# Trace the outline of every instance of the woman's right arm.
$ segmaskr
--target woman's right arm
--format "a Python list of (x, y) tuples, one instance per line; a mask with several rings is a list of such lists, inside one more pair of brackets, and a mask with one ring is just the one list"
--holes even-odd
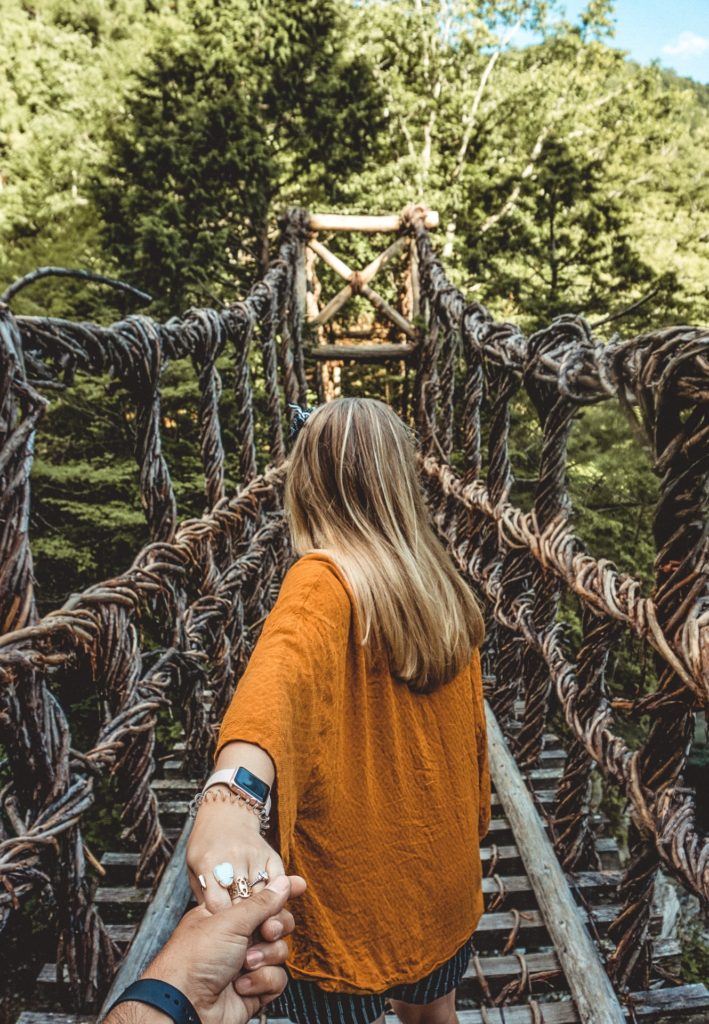
[[(237, 801), (226, 786), (219, 784), (207, 790), (207, 796), (200, 805), (187, 847), (187, 862), (192, 889), (198, 902), (203, 902), (212, 913), (230, 905), (231, 901), (227, 890), (218, 884), (212, 872), (217, 864), (227, 862), (233, 865), (235, 879), (243, 875), (251, 882), (259, 871), (265, 870), (270, 879), (285, 872), (280, 857), (259, 833), (259, 816), (242, 803)], [(255, 744), (231, 741), (223, 746), (216, 761), (215, 770), (245, 767), (269, 786), (273, 786), (275, 771), (272, 760), (264, 750)], [(199, 881), (200, 874), (206, 882), (206, 890)]]
[[(259, 870), (266, 870), (270, 877), (284, 872), (283, 860), (290, 869), (297, 810), (306, 794), (313, 767), (317, 762), (335, 690), (344, 688), (351, 613), (348, 596), (326, 562), (305, 559), (287, 571), (276, 603), (268, 615), (222, 722), (217, 747), (216, 769), (245, 767), (278, 791), (276, 801), (278, 852), (274, 851), (259, 834), (259, 817), (235, 801), (225, 786), (211, 787), (200, 807), (188, 847), (188, 864), (192, 887), (199, 901), (204, 899), (209, 909), (228, 905), (229, 895), (214, 879), (213, 868), (224, 861), (233, 864), (235, 876), (246, 875), (251, 882)], [(207, 889), (200, 888), (199, 875), (203, 875)]]

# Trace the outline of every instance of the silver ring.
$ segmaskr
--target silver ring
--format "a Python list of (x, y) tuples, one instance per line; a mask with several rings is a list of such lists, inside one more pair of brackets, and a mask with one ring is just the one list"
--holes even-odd
[(206, 880), (203, 874), (198, 875), (198, 880), (200, 885), (203, 890), (206, 890), (207, 886)]
[(261, 882), (268, 882), (269, 878), (268, 873), (264, 870), (260, 870), (253, 881), (249, 883), (251, 888), (260, 883)]

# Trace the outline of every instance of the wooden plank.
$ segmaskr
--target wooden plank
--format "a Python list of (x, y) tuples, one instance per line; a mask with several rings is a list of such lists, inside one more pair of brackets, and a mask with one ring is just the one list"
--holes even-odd
[[(632, 993), (629, 1000), (634, 1016), (621, 1008), (619, 1021), (633, 1020), (647, 1024), (705, 1024), (709, 1018), (709, 994), (704, 984), (693, 984), (663, 989)], [(484, 1017), (480, 1010), (458, 1010), (459, 1024), (535, 1024), (540, 1019), (534, 1017), (532, 1009), (524, 1005), (512, 1005), (501, 1010), (494, 1008), (486, 1008)], [(580, 1016), (571, 1000), (566, 999), (556, 1002), (538, 1003), (543, 1024), (589, 1024), (592, 1018)], [(395, 1024), (397, 1018), (386, 1016), (386, 1024)]]
[(106, 931), (113, 941), (120, 945), (126, 945), (131, 942), (135, 934), (137, 927), (135, 924), (114, 924), (107, 924)]
[(545, 749), (540, 753), (539, 764), (540, 768), (563, 768), (567, 759), (567, 753), (561, 748), (553, 748), (551, 749)]
[(114, 904), (125, 906), (146, 906), (150, 901), (150, 890), (146, 888), (137, 888), (130, 886), (120, 886), (116, 887), (100, 886), (95, 892), (95, 902), (100, 905)]
[[(489, 982), (495, 982), (499, 985), (505, 984), (521, 976), (522, 970), (519, 958), (513, 955), (483, 956), (479, 957), (480, 964), (484, 978)], [(558, 959), (554, 950), (540, 952), (528, 953), (524, 957), (530, 974), (557, 971), (563, 977)], [(478, 981), (478, 972), (472, 957), (464, 975), (465, 980)]]
[(306, 354), (317, 360), (339, 359), (349, 361), (374, 363), (392, 359), (409, 359), (416, 351), (417, 346), (406, 344), (394, 344), (383, 343), (372, 345), (354, 344), (356, 345), (325, 344), (312, 347)]
[[(492, 902), (502, 909), (536, 907), (536, 896), (533, 886), (526, 875), (504, 875), (497, 872), (494, 877), (484, 877), (483, 882), (483, 894), (486, 898), (486, 906)], [(613, 896), (622, 877), (622, 873), (618, 871), (604, 872), (577, 872), (574, 876), (575, 885), (587, 900), (596, 900), (601, 897)]]
[[(500, 815), (503, 808), (502, 800), (495, 805), (495, 812), (497, 816), (491, 820), (488, 832), (481, 842), (482, 848), (495, 844), (500, 845), (513, 843), (515, 838), (515, 830), (512, 824)], [(546, 822), (541, 822), (542, 826), (546, 832), (548, 827)]]
[(181, 825), (189, 810), (191, 800), (172, 799), (174, 800), (164, 799), (159, 802), (159, 810), (161, 822), (164, 826), (168, 824), (174, 825), (175, 824)]
[(393, 307), (377, 292), (368, 285), (363, 285), (360, 290), (360, 294), (367, 298), (375, 308), (392, 322), (405, 334), (414, 341), (418, 341), (418, 335), (415, 327), (397, 310)]
[(537, 768), (525, 773), (524, 778), (529, 781), (533, 789), (546, 789), (551, 788), (558, 784), (562, 776), (562, 772), (557, 768)]
[(595, 947), (583, 922), (583, 917), (574, 900), (566, 878), (539, 818), (529, 792), (508, 748), (496, 719), (486, 702), (486, 715), (491, 776), (515, 835), (515, 840), (564, 971), (570, 990), (585, 1024), (623, 1024), (625, 1016)]
[[(546, 919), (538, 908), (518, 910), (511, 909), (484, 913), (480, 919), (475, 933), (476, 945), (479, 951), (497, 951), (505, 947), (512, 932), (516, 929), (516, 939), (513, 948), (527, 949), (534, 947), (554, 945)], [(609, 926), (621, 910), (617, 904), (604, 904), (591, 909), (591, 916), (595, 927), (601, 936), (605, 934)], [(586, 912), (577, 909), (574, 903), (574, 909), (582, 926), (588, 918)], [(656, 916), (652, 920), (652, 929), (656, 932), (660, 923), (660, 918)], [(614, 1024), (611, 1017), (609, 1024)]]
[[(486, 1008), (485, 1015), (479, 1010), (458, 1011), (458, 1018), (459, 1024), (578, 1024), (582, 1020), (579, 1016), (573, 1002), (567, 999), (552, 1003), (538, 1003), (540, 1016), (536, 1017), (531, 1007), (524, 1005), (516, 1005), (508, 1006), (503, 1009), (495, 1008)], [(385, 1024), (390, 1024), (388, 1017)]]
[(316, 305), (310, 307), (308, 318), (309, 322), (314, 326), (321, 326), (327, 322), (347, 303), (354, 293), (352, 286), (348, 284), (343, 288), (319, 311)]
[(503, 818), (493, 818), (489, 824), (488, 832), (481, 842), (482, 847), (493, 845), (504, 845), (511, 844), (515, 839), (514, 832), (510, 823)]
[[(536, 790), (535, 793), (536, 800), (546, 808), (552, 808), (556, 794), (555, 790), (548, 789), (546, 790)], [(501, 802), (498, 794), (494, 791), (491, 796), (491, 808), (499, 815), (501, 808)]]
[(678, 1024), (705, 1024), (709, 1019), (709, 992), (704, 984), (698, 983), (671, 987), (647, 992), (634, 993), (631, 998), (636, 1020), (650, 1024), (663, 1024), (674, 1021)]
[[(479, 961), (483, 976), (492, 989), (496, 990), (520, 977), (522, 973), (522, 967), (519, 957), (515, 955), (479, 955)], [(529, 952), (524, 955), (529, 975), (559, 971), (559, 977), (551, 979), (545, 983), (557, 987), (565, 984), (557, 954), (553, 949), (539, 952)], [(676, 959), (679, 952), (679, 946), (676, 940), (659, 939), (653, 943), (653, 962), (664, 965)], [(474, 959), (471, 958), (460, 985), (463, 993), (467, 984), (471, 984), (476, 995), (479, 994), (478, 974)]]
[[(568, 999), (557, 1002), (539, 1004), (542, 1016), (535, 1018), (532, 1010), (527, 1006), (507, 1006), (502, 1010), (495, 1008), (485, 1009), (485, 1018), (479, 1010), (457, 1010), (457, 1018), (460, 1024), (579, 1024), (580, 1020), (572, 1001)], [(268, 1024), (291, 1024), (287, 1018), (268, 1018)], [(384, 1019), (386, 1024), (399, 1024), (399, 1018), (391, 1014), (387, 1014)]]
[[(480, 854), (484, 872), (487, 873), (490, 869), (492, 860), (495, 860), (494, 873), (501, 874), (521, 873), (523, 869), (518, 849), (514, 844), (492, 844), (481, 847)], [(602, 837), (596, 837), (595, 844), (596, 850), (601, 859), (604, 870), (617, 870), (619, 863), (619, 855), (617, 843), (612, 837)]]
[[(310, 230), (315, 231), (355, 231), (367, 233), (389, 233), (399, 231), (401, 227), (401, 218), (399, 214), (379, 216), (313, 213), (310, 217)], [(427, 229), (436, 229), (439, 225), (440, 219), (437, 211), (430, 210), (426, 213), (424, 224)]]
[(193, 822), (189, 817), (185, 823), (170, 860), (165, 868), (154, 896), (134, 936), (126, 956), (117, 972), (102, 1008), (101, 1015), (105, 1014), (121, 991), (136, 979), (167, 941), (184, 912), (192, 895), (185, 863), (186, 848)]
[[(646, 1024), (664, 1024), (671, 1021), (680, 1024), (706, 1024), (709, 1012), (709, 999), (705, 985), (697, 984), (633, 994), (631, 1000), (636, 1021)], [(516, 1005), (499, 1008), (486, 1008), (484, 1013), (480, 1010), (459, 1010), (457, 1014), (459, 1024), (539, 1024), (589, 1024), (588, 1020), (581, 1019), (571, 999), (562, 999), (555, 1002), (536, 1002), (541, 1016), (536, 1018), (533, 1009), (527, 1005)], [(25, 1012), (19, 1016), (17, 1024), (94, 1024), (101, 1018), (92, 1015), (46, 1012)], [(291, 1024), (287, 1018), (269, 1018), (269, 1024)], [(398, 1024), (398, 1018), (388, 1013), (385, 1018), (385, 1024)], [(623, 1022), (630, 1019), (630, 1012), (622, 1015)]]
[(165, 793), (169, 796), (186, 794), (191, 799), (192, 795), (196, 792), (198, 785), (197, 781), (183, 778), (171, 779), (166, 779), (156, 779), (151, 782), (151, 786), (160, 800)]
[(162, 766), (164, 777), (168, 779), (180, 778), (184, 778), (184, 768), (181, 760), (172, 758), (164, 762)]
[[(533, 1010), (529, 1006), (523, 1005), (508, 1006), (503, 1009), (497, 1008), (486, 1008), (484, 1017), (482, 1012), (478, 1010), (458, 1011), (458, 1018), (459, 1024), (579, 1024), (581, 1019), (572, 1001), (567, 998), (558, 1002), (539, 1004), (540, 1016), (536, 1017)], [(388, 1017), (385, 1024), (390, 1024)]]
[[(491, 873), (503, 874), (508, 873), (518, 873), (523, 870), (521, 858), (515, 845), (494, 845), (480, 848), (480, 857), (484, 874), (488, 873), (494, 867)], [(494, 866), (491, 864), (494, 859)]]
[[(480, 954), (479, 961), (483, 975), (490, 989), (495, 992), (521, 976), (522, 970), (519, 957), (515, 955), (490, 955)], [(548, 951), (527, 953), (524, 957), (530, 976), (543, 973), (553, 974), (544, 981), (544, 991), (556, 989), (566, 986), (556, 953), (552, 950)], [(45, 963), (41, 969), (37, 978), (37, 985), (42, 998), (48, 1000), (57, 998), (58, 992), (56, 985), (56, 963)], [(653, 962), (664, 965), (678, 958), (680, 952), (679, 945), (675, 940), (660, 939), (653, 943)], [(479, 998), (480, 992), (476, 967), (473, 959), (471, 958), (458, 991), (462, 997)]]

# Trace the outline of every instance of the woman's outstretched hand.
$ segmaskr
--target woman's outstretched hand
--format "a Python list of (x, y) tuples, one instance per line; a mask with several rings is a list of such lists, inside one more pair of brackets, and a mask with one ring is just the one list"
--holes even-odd
[[(212, 912), (231, 906), (232, 901), (227, 889), (218, 883), (213, 871), (217, 865), (231, 865), (234, 878), (245, 877), (249, 883), (254, 882), (260, 872), (266, 871), (269, 879), (284, 874), (284, 867), (280, 857), (259, 833), (259, 818), (244, 805), (215, 798), (200, 805), (188, 844), (186, 857), (191, 886), (196, 899)], [(263, 889), (265, 883), (261, 882), (254, 887), (253, 893)], [(205, 889), (200, 881), (200, 875), (206, 884)]]

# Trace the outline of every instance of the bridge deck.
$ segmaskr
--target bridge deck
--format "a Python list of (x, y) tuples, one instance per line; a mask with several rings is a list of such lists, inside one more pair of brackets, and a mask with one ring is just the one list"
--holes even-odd
[[(493, 820), (481, 850), (485, 911), (476, 933), (477, 956), (471, 960), (457, 994), (460, 1024), (583, 1024), (550, 932), (537, 892), (525, 869), (512, 826), (504, 813), (493, 770)], [(127, 847), (104, 853), (101, 863), (106, 875), (97, 891), (96, 900), (115, 940), (127, 950), (133, 949), (133, 963), (146, 960), (154, 944), (153, 927), (147, 924), (144, 916), (149, 908), (169, 930), (191, 900), (182, 884), (158, 887), (157, 900), (168, 890), (177, 906), (157, 906), (150, 889), (137, 887), (132, 883), (139, 855)], [(616, 841), (603, 833), (604, 820), (598, 815), (596, 846), (603, 870), (575, 874), (573, 889), (584, 921), (600, 942), (619, 908), (612, 900), (619, 876), (620, 856)], [(626, 1019), (631, 1022), (699, 1024), (709, 1022), (709, 992), (703, 984), (686, 984), (634, 993), (625, 1006)], [(169, 838), (177, 844), (186, 822), (188, 802), (198, 783), (183, 776), (180, 757), (185, 744), (178, 744), (152, 785)], [(62, 988), (57, 982), (55, 964), (45, 964), (38, 975), (33, 1008), (21, 1014), (16, 1024), (94, 1024), (100, 1017), (67, 1014), (61, 1007)], [(526, 776), (539, 807), (551, 806), (566, 756), (556, 736), (547, 732), (541, 766)], [(661, 920), (652, 919), (654, 962), (660, 971), (672, 973), (678, 964), (680, 950), (677, 941), (660, 937)], [(174, 874), (182, 873), (180, 864), (170, 864)], [(119, 987), (128, 981), (124, 971)], [(272, 1024), (288, 1024), (275, 1017)], [(393, 1024), (395, 1017), (387, 1017), (387, 1024)]]

